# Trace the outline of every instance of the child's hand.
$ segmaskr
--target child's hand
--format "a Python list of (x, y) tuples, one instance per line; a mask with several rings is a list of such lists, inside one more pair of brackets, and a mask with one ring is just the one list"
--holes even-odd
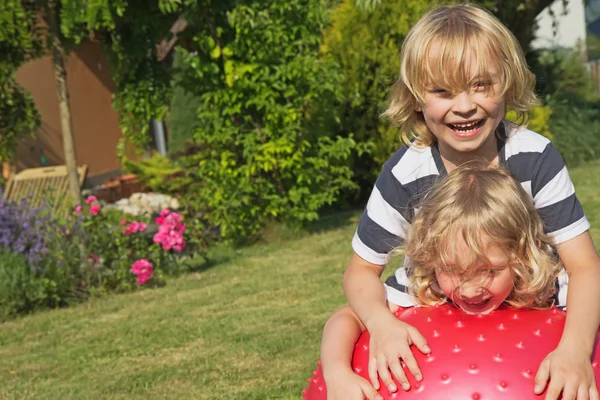
[(559, 346), (544, 359), (536, 375), (534, 393), (539, 394), (543, 392), (549, 380), (548, 390), (545, 399), (548, 400), (554, 400), (558, 399), (562, 390), (562, 400), (599, 400), (599, 394), (596, 385), (595, 375), (590, 360), (590, 355), (574, 346)]
[(344, 369), (342, 370), (337, 370), (333, 376), (325, 378), (328, 400), (364, 400), (365, 398), (369, 400), (383, 400), (382, 398), (368, 381), (355, 373), (349, 369)]
[(390, 392), (396, 392), (397, 388), (392, 379), (390, 370), (405, 391), (410, 389), (410, 384), (402, 367), (401, 359), (418, 382), (422, 380), (422, 375), (409, 345), (414, 344), (422, 353), (427, 354), (431, 352), (426, 340), (416, 328), (393, 317), (388, 321), (376, 325), (381, 328), (370, 330), (370, 346), (369, 377), (375, 389), (380, 390), (378, 375)]

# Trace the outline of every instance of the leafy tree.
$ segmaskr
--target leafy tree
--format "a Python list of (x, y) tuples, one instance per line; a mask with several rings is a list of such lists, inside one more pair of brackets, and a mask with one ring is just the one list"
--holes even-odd
[[(5, 0), (0, 15), (0, 116), (0, 160), (8, 160), (13, 157), (17, 139), (27, 132), (33, 133), (40, 123), (40, 118), (31, 96), (16, 82), (15, 74), (19, 67), (28, 61), (41, 56), (49, 48), (53, 56), (53, 64), (58, 90), (58, 98), (65, 157), (68, 171), (70, 193), (74, 203), (79, 204), (79, 188), (72, 136), (71, 122), (66, 85), (66, 75), (64, 65), (64, 47), (56, 16), (58, 5), (55, 0), (50, 0), (46, 2)], [(46, 20), (48, 28), (42, 23), (42, 19)]]
[(338, 129), (334, 107), (339, 101), (341, 84), (338, 69), (331, 61), (318, 58), (321, 32), (327, 22), (328, 11), (327, 4), (320, 0), (277, 0), (265, 2), (255, 0), (242, 2), (224, 2), (190, 16), (190, 26), (195, 27), (192, 51), (182, 51), (185, 67), (182, 85), (195, 91), (202, 101), (198, 111), (199, 124), (194, 136), (195, 151), (183, 160), (185, 173), (198, 178), (188, 189), (185, 199), (188, 204), (206, 212), (205, 218), (211, 226), (218, 226), (223, 237), (245, 240), (257, 234), (269, 218), (300, 223), (317, 218), (320, 208), (335, 201), (341, 191), (355, 188), (347, 159), (356, 146), (353, 139), (334, 136)]
[[(484, 6), (500, 19), (516, 37), (525, 52), (529, 52), (531, 43), (534, 37), (537, 26), (536, 19), (538, 15), (547, 9), (554, 21), (554, 28), (557, 29), (557, 19), (553, 9), (548, 7), (557, 0), (530, 0), (526, 1), (518, 0), (478, 0), (473, 3), (478, 3)], [(562, 14), (568, 13), (568, 8), (569, 0), (559, 0), (562, 5)]]
[(58, 15), (59, 7), (56, 0), (48, 0), (44, 9), (46, 18), (49, 24), (48, 38), (53, 62), (53, 69), (57, 85), (57, 91), (64, 155), (68, 178), (70, 197), (74, 205), (79, 205), (80, 201), (80, 194), (78, 174), (74, 143), (72, 123), (67, 85), (66, 80), (67, 76), (65, 66), (65, 52), (64, 39), (59, 26)]
[(143, 149), (149, 142), (149, 122), (153, 119), (162, 120), (167, 110), (171, 93), (169, 80), (168, 65), (158, 61), (156, 45), (167, 35), (183, 6), (181, 0), (157, 0), (151, 1), (135, 0), (99, 1), (75, 0), (61, 0), (61, 27), (63, 34), (77, 44), (91, 36), (102, 44), (110, 63), (112, 77), (116, 87), (113, 104), (120, 117), (120, 125), (124, 138), (119, 147), (119, 153), (123, 156), (125, 140), (129, 140), (138, 149)]
[[(496, 15), (516, 36), (521, 46), (526, 52), (530, 50), (530, 44), (534, 37), (534, 34), (537, 27), (536, 20), (537, 16), (547, 8), (553, 18), (555, 17), (554, 12), (549, 6), (557, 0), (529, 0), (525, 1), (519, 0), (473, 0), (472, 3), (479, 3)], [(358, 8), (370, 10), (391, 0), (355, 0), (355, 4)], [(560, 0), (563, 7), (562, 13), (568, 13), (568, 8), (569, 0)], [(586, 6), (590, 0), (585, 0)], [(557, 27), (555, 18), (554, 27)]]
[(383, 1), (371, 10), (367, 12), (352, 1), (343, 1), (332, 12), (332, 26), (325, 31), (322, 51), (340, 65), (343, 71), (342, 96), (344, 100), (340, 107), (341, 121), (341, 131), (343, 135), (353, 134), (358, 142), (369, 145), (372, 151), (356, 160), (357, 170), (357, 181), (362, 190), (358, 198), (366, 198), (375, 177), (384, 161), (400, 146), (400, 136), (398, 130), (379, 118), (386, 104), (389, 86), (397, 79), (399, 67), (399, 53), (403, 40), (410, 29), (427, 9), (436, 2), (417, 0), (399, 0), (397, 1)]
[(43, 48), (42, 33), (36, 19), (37, 6), (34, 1), (4, 0), (2, 9), (0, 13), (0, 161), (7, 161), (13, 158), (17, 140), (24, 135), (33, 133), (40, 123), (40, 117), (31, 96), (15, 79), (15, 72), (25, 63), (40, 56)]

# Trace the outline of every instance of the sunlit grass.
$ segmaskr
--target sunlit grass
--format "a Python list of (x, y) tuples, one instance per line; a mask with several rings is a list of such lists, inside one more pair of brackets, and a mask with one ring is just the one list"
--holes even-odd
[[(318, 225), (325, 229), (297, 239), (256, 246), (230, 253), (212, 268), (171, 281), (167, 287), (93, 300), (76, 308), (41, 313), (0, 325), (0, 399), (261, 399), (299, 399), (316, 364), (322, 327), (328, 316), (344, 303), (340, 278), (351, 253), (350, 242), (360, 214), (356, 212), (342, 215)], [(579, 195), (592, 226), (592, 234), (598, 243), (600, 236), (600, 162), (570, 171)]]

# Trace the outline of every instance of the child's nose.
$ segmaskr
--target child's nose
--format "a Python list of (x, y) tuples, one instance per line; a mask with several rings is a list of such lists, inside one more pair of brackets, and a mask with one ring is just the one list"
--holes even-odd
[(457, 113), (463, 114), (467, 114), (473, 111), (476, 107), (474, 102), (470, 94), (466, 92), (462, 92), (455, 97), (454, 102), (453, 111)]

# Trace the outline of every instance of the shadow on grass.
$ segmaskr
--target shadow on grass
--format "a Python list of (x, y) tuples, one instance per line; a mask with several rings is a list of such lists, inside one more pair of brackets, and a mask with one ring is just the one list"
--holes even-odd
[(359, 210), (330, 212), (308, 226), (291, 226), (277, 222), (271, 222), (262, 230), (260, 239), (254, 242), (236, 246), (221, 244), (215, 244), (204, 253), (197, 253), (186, 260), (183, 269), (184, 273), (200, 273), (222, 264), (230, 262), (238, 258), (264, 252), (288, 242), (296, 240), (312, 235), (345, 228), (350, 226), (354, 228), (358, 225), (361, 214)]
[(355, 210), (336, 212), (322, 216), (318, 221), (316, 221), (307, 229), (308, 233), (320, 233), (342, 228), (351, 225), (357, 225), (359, 221), (362, 211), (357, 209)]
[(240, 250), (229, 246), (216, 244), (202, 253), (196, 254), (184, 262), (185, 273), (198, 273), (206, 271), (221, 264), (229, 262), (240, 256)]

